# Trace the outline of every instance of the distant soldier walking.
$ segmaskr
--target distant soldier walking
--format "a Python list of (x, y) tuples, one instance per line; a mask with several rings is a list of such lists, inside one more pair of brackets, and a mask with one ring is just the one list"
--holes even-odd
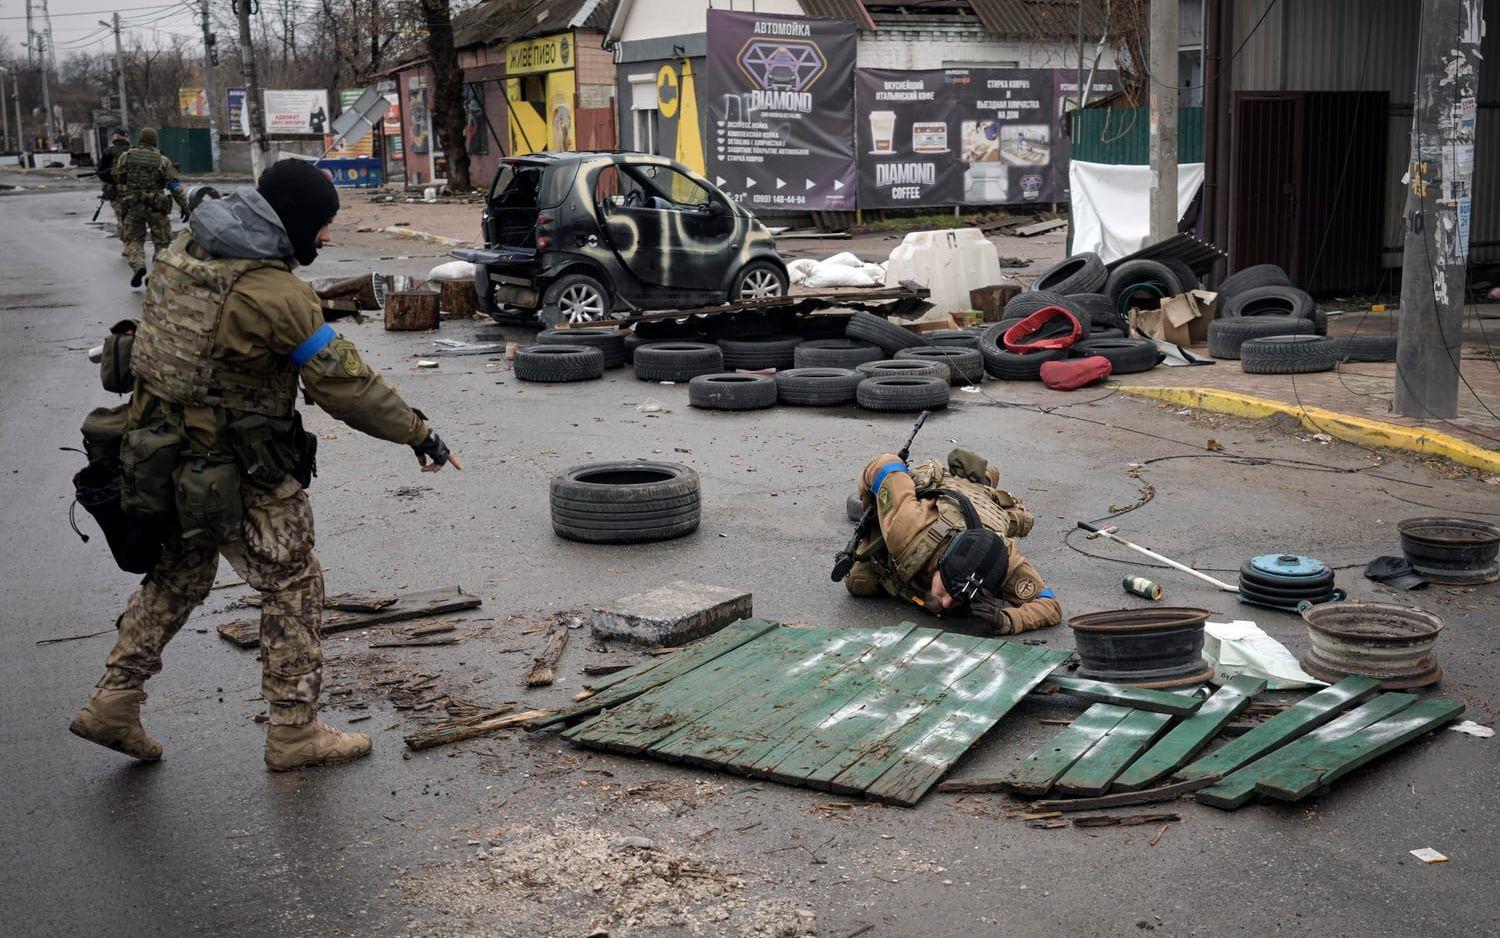
[(182, 221), (188, 221), (190, 209), (175, 165), (157, 149), (158, 137), (155, 128), (145, 128), (140, 131), (137, 144), (116, 159), (111, 174), (120, 188), (125, 216), (123, 230), (128, 260), (132, 269), (131, 287), (140, 287), (146, 276), (144, 243), (148, 228), (156, 253), (162, 253), (171, 242), (172, 234), (168, 213), (173, 200), (180, 207)]
[(129, 255), (123, 245), (124, 237), (124, 211), (121, 199), (122, 191), (119, 181), (113, 176), (117, 159), (130, 149), (128, 132), (122, 128), (116, 128), (111, 135), (111, 145), (100, 155), (97, 174), (103, 185), (102, 195), (110, 203), (116, 220), (115, 235), (122, 243), (121, 252), (122, 256)]

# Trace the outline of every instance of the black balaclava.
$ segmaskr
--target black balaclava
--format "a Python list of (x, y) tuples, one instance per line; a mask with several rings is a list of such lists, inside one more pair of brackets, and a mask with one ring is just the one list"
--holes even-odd
[(296, 159), (283, 159), (268, 167), (259, 178), (257, 190), (276, 212), (289, 236), (296, 261), (303, 266), (311, 264), (317, 255), (316, 234), (333, 219), (339, 208), (338, 194), (330, 178), (320, 169), (307, 161)]

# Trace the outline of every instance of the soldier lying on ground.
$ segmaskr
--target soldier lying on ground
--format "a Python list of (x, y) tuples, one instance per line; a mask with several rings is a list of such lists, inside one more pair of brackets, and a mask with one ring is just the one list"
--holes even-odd
[(936, 615), (965, 606), (976, 617), (991, 625), (996, 635), (1009, 635), (1056, 625), (1061, 621), (1061, 606), (1015, 543), (1032, 529), (1033, 516), (1013, 495), (998, 487), (998, 471), (983, 458), (960, 448), (950, 454), (947, 468), (932, 460), (907, 468), (895, 455), (881, 454), (867, 463), (860, 482), (860, 500), (877, 508), (880, 531), (861, 542), (854, 566), (843, 582), (852, 595), (875, 596), (883, 592), (919, 606)]

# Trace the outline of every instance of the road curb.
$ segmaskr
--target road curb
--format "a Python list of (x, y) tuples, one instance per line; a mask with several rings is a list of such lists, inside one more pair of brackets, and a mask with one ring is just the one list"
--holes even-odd
[(1443, 457), (1458, 463), (1492, 472), (1500, 472), (1500, 451), (1488, 449), (1441, 432), (1406, 426), (1224, 390), (1177, 387), (1119, 386), (1119, 392), (1210, 412), (1253, 419), (1283, 414), (1297, 418), (1303, 427), (1364, 446), (1393, 448)]
[(391, 225), (380, 230), (384, 233), (405, 238), (424, 241), (446, 247), (471, 247), (475, 246), (474, 242), (451, 238), (434, 233), (402, 226)]

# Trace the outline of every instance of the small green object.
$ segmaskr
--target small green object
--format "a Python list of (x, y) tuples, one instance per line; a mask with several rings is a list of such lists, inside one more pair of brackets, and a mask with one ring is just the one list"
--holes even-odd
[(1240, 807), (1252, 797), (1260, 780), (1285, 768), (1292, 767), (1315, 755), (1320, 748), (1342, 739), (1409, 707), (1416, 697), (1409, 694), (1383, 694), (1321, 727), (1242, 767), (1222, 778), (1212, 786), (1197, 793), (1194, 799), (1211, 806), (1231, 810)]
[(1333, 720), (1346, 709), (1362, 702), (1376, 693), (1380, 684), (1379, 680), (1363, 677), (1348, 677), (1333, 685), (1305, 698), (1260, 726), (1189, 765), (1174, 776), (1178, 781), (1213, 776), (1224, 777), (1261, 757)]
[(1148, 787), (1197, 755), (1221, 729), (1248, 706), (1254, 696), (1266, 689), (1266, 680), (1242, 675), (1230, 680), (1207, 700), (1196, 713), (1177, 725), (1115, 779), (1114, 789), (1133, 790)]
[(1012, 771), (1006, 781), (1017, 793), (1040, 796), (1047, 793), (1066, 772), (1112, 729), (1133, 712), (1127, 708), (1105, 703), (1096, 703), (1090, 707), (1052, 740), (1038, 749)]
[(1078, 795), (1099, 795), (1108, 790), (1112, 781), (1134, 759), (1165, 731), (1172, 719), (1171, 715), (1133, 709), (1058, 780), (1056, 787), (1058, 791)]
[(1260, 778), (1255, 785), (1257, 793), (1287, 801), (1296, 801), (1333, 782), (1366, 763), (1439, 727), (1460, 715), (1465, 708), (1463, 703), (1449, 699), (1430, 699), (1416, 703), (1361, 730), (1310, 753), (1295, 765), (1289, 765)]
[(1045, 682), (1073, 695), (1089, 701), (1110, 703), (1129, 708), (1186, 716), (1196, 712), (1201, 704), (1201, 700), (1195, 697), (1158, 690), (1058, 676), (1049, 676)]
[(1162, 587), (1154, 582), (1144, 577), (1132, 575), (1128, 575), (1122, 579), (1122, 586), (1125, 591), (1141, 597), (1155, 601), (1161, 599), (1163, 595)]

